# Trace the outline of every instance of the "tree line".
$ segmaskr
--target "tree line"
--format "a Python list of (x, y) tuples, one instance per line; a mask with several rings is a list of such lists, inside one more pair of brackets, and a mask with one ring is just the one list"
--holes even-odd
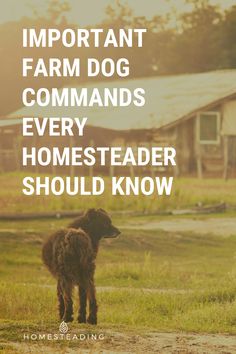
[[(65, 48), (59, 45), (53, 48), (44, 49), (36, 48), (22, 48), (22, 28), (45, 28), (56, 27), (62, 30), (68, 27), (77, 27), (67, 21), (66, 14), (70, 9), (67, 0), (50, 0), (49, 3), (47, 16), (42, 17), (37, 14), (32, 18), (23, 18), (19, 21), (0, 24), (0, 53), (1, 57), (0, 78), (2, 83), (0, 105), (0, 113), (1, 117), (21, 107), (21, 92), (26, 87), (32, 87), (36, 89), (40, 87), (60, 87), (70, 83), (71, 78), (44, 78), (22, 77), (22, 57), (45, 58), (55, 57), (60, 58), (66, 57), (71, 58), (80, 57), (82, 61), (89, 57), (100, 59), (107, 57), (115, 59), (125, 57), (130, 60), (131, 72), (130, 77), (144, 77), (158, 75), (172, 75), (184, 73), (194, 73), (215, 70), (236, 68), (236, 5), (224, 10), (210, 4), (208, 0), (186, 0), (192, 7), (192, 11), (179, 14), (173, 11), (165, 16), (154, 15), (151, 19), (134, 16), (132, 10), (118, 1), (114, 6), (109, 6), (106, 11), (106, 17), (102, 23), (96, 25), (97, 28), (112, 28), (118, 31), (119, 28), (148, 28), (143, 48), (87, 48), (83, 49), (73, 48)], [(84, 73), (77, 81), (77, 84), (81, 84), (88, 80)], [(100, 76), (94, 80), (101, 80)]]

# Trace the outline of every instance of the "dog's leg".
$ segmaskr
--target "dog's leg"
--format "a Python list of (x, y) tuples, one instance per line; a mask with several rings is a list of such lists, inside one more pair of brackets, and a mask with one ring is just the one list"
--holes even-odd
[(60, 319), (62, 319), (64, 314), (65, 309), (63, 296), (61, 287), (60, 282), (58, 279), (57, 286), (57, 291), (58, 303), (59, 303), (58, 307), (59, 311), (59, 315)]
[(72, 283), (68, 281), (65, 279), (63, 279), (60, 283), (62, 290), (64, 302), (65, 309), (64, 310), (63, 321), (68, 322), (72, 322), (73, 320), (73, 311), (72, 292)]
[(91, 324), (96, 325), (97, 323), (97, 312), (98, 308), (96, 298), (96, 292), (95, 288), (94, 279), (92, 278), (89, 283), (88, 288), (88, 293), (87, 291), (89, 302), (89, 315), (87, 319), (87, 322)]
[(82, 285), (78, 285), (79, 289), (79, 300), (80, 304), (78, 318), (78, 322), (81, 323), (86, 323), (86, 306), (87, 300), (86, 287)]

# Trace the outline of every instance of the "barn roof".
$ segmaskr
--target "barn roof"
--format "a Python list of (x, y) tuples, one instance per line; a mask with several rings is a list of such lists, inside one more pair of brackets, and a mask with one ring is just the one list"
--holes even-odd
[[(110, 88), (121, 87), (125, 87), (131, 90), (140, 87), (144, 88), (146, 92), (146, 103), (144, 107), (138, 108), (133, 106), (125, 107), (113, 107), (105, 108), (95, 107), (91, 108), (65, 107), (42, 107), (38, 106), (30, 107), (25, 107), (11, 114), (8, 118), (25, 117), (77, 117), (88, 116), (88, 125), (117, 130), (148, 129), (159, 128), (177, 123), (180, 119), (192, 117), (198, 111), (216, 104), (227, 98), (236, 94), (236, 70), (223, 70), (212, 72), (146, 78), (93, 83), (83, 87), (87, 87), (90, 89), (97, 86), (101, 91), (106, 87)], [(77, 89), (81, 89), (83, 86), (78, 86)]]

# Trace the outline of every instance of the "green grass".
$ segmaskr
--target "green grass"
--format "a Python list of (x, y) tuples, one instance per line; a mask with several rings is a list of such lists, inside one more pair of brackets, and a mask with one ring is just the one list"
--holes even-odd
[[(98, 292), (99, 309), (99, 322), (100, 328), (131, 328), (167, 331), (172, 331), (217, 332), (223, 332), (236, 333), (236, 313), (235, 288), (198, 292), (191, 294), (164, 294), (148, 293), (144, 294), (141, 290), (134, 293), (132, 290), (119, 290)], [(2, 298), (1, 303), (5, 303), (4, 314), (1, 313), (2, 324), (8, 324), (9, 317), (13, 323), (22, 323), (21, 332), (29, 326), (33, 329), (35, 324), (41, 331), (45, 328), (56, 330), (58, 326), (58, 322), (56, 312), (52, 309), (56, 308), (55, 289), (51, 288), (33, 287), (30, 285), (13, 284), (9, 287), (4, 284), (1, 287)]]
[[(145, 196), (126, 196), (125, 198), (121, 196), (112, 196), (108, 188), (102, 196), (79, 196), (72, 197), (65, 195), (59, 197), (53, 196), (24, 196), (22, 193), (22, 181), (26, 174), (22, 172), (0, 174), (0, 183), (1, 187), (0, 194), (0, 208), (6, 212), (21, 212), (71, 210), (78, 210), (93, 207), (98, 207), (102, 206), (109, 211), (126, 210), (134, 210), (142, 212), (164, 211), (165, 210), (190, 207), (195, 205), (200, 202), (204, 205), (218, 203), (222, 201), (231, 204), (233, 200), (236, 200), (236, 180), (225, 181), (221, 179), (207, 179), (199, 180), (195, 178), (185, 178), (175, 179), (171, 197), (158, 197), (154, 195), (149, 197)], [(108, 177), (105, 177), (105, 183), (109, 186), (110, 181)], [(35, 175), (30, 173), (28, 175)]]
[[(213, 288), (218, 285), (219, 277), (221, 278), (221, 286), (227, 286), (236, 277), (236, 262), (235, 258), (236, 238), (232, 236), (226, 238), (210, 235), (200, 235), (188, 233), (170, 233), (162, 231), (128, 230), (124, 229), (120, 237), (114, 240), (104, 239), (101, 244), (97, 262), (96, 281), (99, 286), (131, 287), (185, 289)], [(66, 224), (67, 220), (53, 221), (48, 221), (15, 222), (9, 226), (8, 222), (1, 222), (0, 226), (1, 250), (1, 260), (2, 266), (0, 272), (2, 281), (41, 284), (54, 284), (54, 281), (43, 267), (40, 257), (42, 242), (52, 230)], [(23, 231), (27, 223), (28, 231)], [(19, 275), (19, 265), (20, 267), (20, 278)]]
[[(211, 235), (201, 235), (186, 233), (169, 233), (161, 231), (132, 231), (123, 229), (119, 239), (102, 241), (97, 261), (96, 282), (98, 289), (99, 315), (99, 329), (119, 331), (167, 331), (206, 332), (211, 333), (224, 332), (236, 334), (236, 237), (219, 237)], [(64, 220), (56, 221), (32, 221), (25, 223), (16, 222), (9, 227), (8, 223), (1, 222), (0, 238), (1, 244), (0, 259), (1, 263), (0, 272), (1, 281), (0, 286), (0, 312), (2, 335), (5, 341), (22, 340), (22, 332), (56, 331), (58, 327), (55, 281), (43, 266), (40, 259), (41, 245), (47, 234), (46, 230), (50, 230), (65, 224)], [(78, 324), (74, 323), (70, 326), (75, 329), (80, 328)], [(77, 301), (74, 306), (77, 310)]]

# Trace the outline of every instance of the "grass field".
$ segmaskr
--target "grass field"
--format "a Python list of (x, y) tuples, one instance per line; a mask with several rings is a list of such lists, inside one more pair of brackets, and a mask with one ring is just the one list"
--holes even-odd
[[(124, 211), (121, 216), (114, 214), (114, 224), (123, 230), (119, 239), (102, 241), (97, 261), (96, 280), (99, 309), (98, 319), (99, 323), (96, 329), (73, 322), (69, 327), (71, 333), (82, 333), (101, 332), (106, 333), (106, 339), (103, 343), (109, 354), (114, 348), (123, 348), (132, 347), (131, 353), (147, 352), (153, 353), (153, 348), (152, 335), (163, 332), (171, 334), (178, 333), (223, 333), (236, 334), (236, 230), (228, 235), (217, 236), (211, 233), (200, 234), (197, 230), (185, 232), (176, 231), (148, 230), (139, 226), (160, 220), (171, 221), (173, 216), (153, 216), (129, 217), (125, 215), (125, 211), (151, 212), (190, 207), (200, 203), (205, 205), (223, 202), (233, 205), (236, 199), (236, 181), (181, 179), (175, 181), (172, 196), (163, 198), (149, 197), (111, 197), (108, 193), (101, 197), (27, 197), (22, 195), (20, 181), (24, 174), (0, 174), (0, 211), (8, 213), (71, 210), (83, 210), (89, 207), (102, 207), (109, 211)], [(41, 262), (41, 249), (42, 243), (49, 233), (69, 222), (65, 219), (59, 219), (11, 222), (0, 221), (0, 326), (1, 331), (0, 352), (8, 354), (23, 353), (60, 353), (67, 353), (65, 347), (78, 348), (78, 343), (65, 341), (55, 342), (42, 341), (38, 343), (31, 341), (29, 348), (24, 347), (23, 333), (58, 333), (57, 304), (55, 282)], [(211, 215), (212, 223), (222, 218), (235, 218), (235, 211), (224, 214)], [(88, 342), (79, 345), (90, 350), (86, 353), (97, 353), (92, 350)], [(183, 221), (193, 216), (178, 216), (177, 223)], [(194, 216), (199, 221), (207, 219), (208, 215)], [(78, 308), (75, 292), (75, 313)], [(140, 341), (145, 335), (146, 345)], [(15, 347), (15, 343), (22, 343), (20, 348)], [(167, 344), (164, 338), (163, 345)]]
[[(113, 211), (120, 211), (133, 210), (143, 212), (150, 212), (191, 207), (201, 202), (204, 205), (218, 203), (222, 201), (230, 204), (235, 203), (236, 197), (236, 179), (225, 181), (221, 179), (206, 179), (200, 180), (192, 178), (183, 178), (174, 180), (173, 188), (171, 196), (158, 197), (154, 195), (149, 196), (111, 196), (108, 188), (102, 196), (87, 196), (71, 197), (66, 195), (58, 196), (26, 196), (22, 194), (22, 186), (21, 182), (26, 174), (18, 172), (16, 173), (0, 174), (0, 209), (5, 212), (42, 211), (78, 210), (93, 207), (99, 207), (102, 205), (106, 210)], [(105, 181), (107, 186), (109, 186), (110, 180), (106, 176)]]
[[(126, 218), (121, 221), (124, 226), (120, 238), (113, 240), (102, 240), (97, 263), (96, 282), (98, 289), (99, 315), (99, 325), (95, 331), (103, 330), (140, 333), (148, 331), (176, 331), (236, 334), (236, 236), (222, 237), (211, 235), (203, 236), (191, 233), (169, 233), (162, 231), (138, 231), (125, 229)], [(3, 343), (23, 340), (21, 335), (24, 331), (33, 333), (58, 330), (59, 323), (57, 318), (55, 282), (41, 263), (40, 255), (42, 241), (51, 230), (66, 224), (67, 220), (47, 220), (43, 221), (17, 222), (9, 224), (5, 222), (0, 223), (1, 252), (0, 257), (1, 268), (0, 299), (0, 313), (3, 345), (2, 349), (11, 354), (10, 347)], [(73, 323), (71, 327), (75, 330), (81, 329), (91, 332), (91, 328)], [(75, 345), (72, 343), (53, 343), (54, 346)]]

